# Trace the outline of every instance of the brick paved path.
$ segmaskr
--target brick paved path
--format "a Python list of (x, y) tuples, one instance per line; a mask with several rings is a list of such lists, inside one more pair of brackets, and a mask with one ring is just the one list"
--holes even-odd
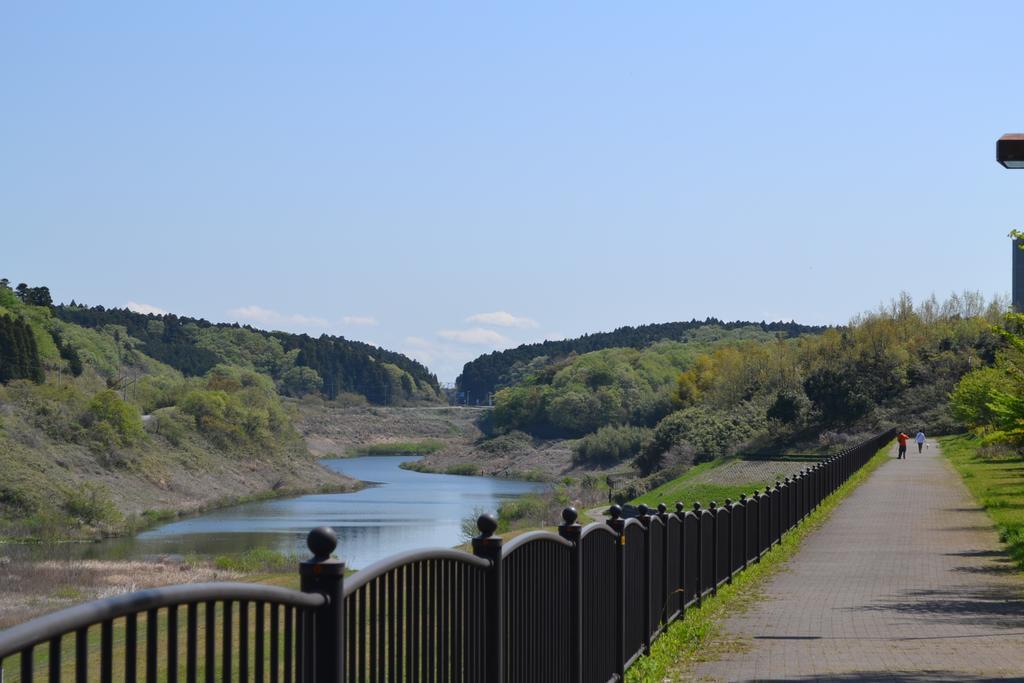
[(695, 680), (722, 681), (933, 681), (1024, 680), (1024, 582), (1002, 554), (989, 518), (972, 500), (960, 478), (933, 443), (921, 456), (911, 444), (909, 459), (886, 462), (836, 509), (825, 525), (809, 537), (785, 569), (766, 581), (765, 596), (745, 613), (730, 617), (723, 626), (737, 645), (719, 661), (702, 663), (692, 675)]

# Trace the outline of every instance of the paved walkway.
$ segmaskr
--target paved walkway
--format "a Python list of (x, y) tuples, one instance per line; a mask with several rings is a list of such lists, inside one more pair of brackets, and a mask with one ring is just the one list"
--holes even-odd
[(959, 476), (932, 442), (921, 456), (911, 444), (909, 459), (888, 461), (840, 505), (822, 528), (807, 538), (786, 569), (767, 580), (764, 599), (726, 621), (724, 630), (738, 642), (722, 660), (701, 664), (693, 674), (697, 681), (1024, 681), (1024, 583), (1002, 553), (990, 520), (972, 500)]

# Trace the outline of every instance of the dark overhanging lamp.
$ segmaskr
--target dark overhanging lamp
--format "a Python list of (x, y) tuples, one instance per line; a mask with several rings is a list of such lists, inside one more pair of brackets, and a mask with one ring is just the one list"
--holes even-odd
[(1004, 135), (998, 139), (996, 147), (996, 157), (998, 162), (1006, 168), (1011, 169), (1024, 169), (1024, 134), (1020, 133), (1010, 133)]
[[(1024, 133), (1008, 133), (997, 140), (996, 151), (997, 161), (1007, 169), (1024, 169)], [(1021, 240), (1015, 237), (1012, 242), (1012, 264), (1011, 301), (1012, 311), (1019, 313), (1024, 313), (1024, 252), (1021, 248)]]

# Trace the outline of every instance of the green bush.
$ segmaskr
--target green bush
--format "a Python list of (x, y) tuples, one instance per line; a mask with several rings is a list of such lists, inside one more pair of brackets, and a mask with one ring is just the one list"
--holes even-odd
[(442, 450), (446, 446), (443, 442), (433, 439), (424, 439), (419, 441), (401, 442), (383, 442), (364, 445), (352, 448), (351, 455), (421, 455), (433, 453)]
[(297, 554), (287, 554), (264, 548), (251, 548), (239, 554), (225, 555), (218, 556), (214, 561), (215, 566), (222, 570), (248, 574), (293, 572), (301, 559)]
[(192, 432), (194, 425), (194, 418), (176, 407), (169, 407), (154, 411), (152, 421), (153, 431), (164, 438), (174, 446), (181, 446), (185, 441), (188, 434)]
[(72, 488), (68, 488), (64, 493), (65, 500), (63, 506), (68, 515), (88, 525), (93, 526), (102, 525), (111, 526), (121, 523), (124, 518), (114, 503), (107, 488), (103, 485), (96, 482), (85, 481)]
[(674, 413), (660, 421), (636, 462), (643, 473), (650, 473), (660, 468), (665, 454), (680, 446), (692, 447), (697, 462), (703, 462), (735, 453), (766, 428), (765, 410), (751, 403), (747, 402), (736, 406), (733, 410), (719, 410), (702, 406), (694, 406)]
[(967, 427), (978, 427), (991, 424), (996, 421), (997, 415), (990, 406), (994, 392), (1009, 392), (1013, 390), (1013, 382), (1004, 369), (992, 367), (986, 367), (972, 372), (964, 376), (950, 395), (950, 407), (954, 417)]
[(604, 426), (594, 433), (588, 435), (577, 441), (573, 446), (575, 463), (615, 463), (633, 458), (640, 452), (653, 433), (651, 429), (628, 426)]
[(519, 522), (526, 520), (541, 520), (547, 509), (546, 503), (541, 496), (534, 494), (529, 494), (501, 503), (498, 510), (499, 531), (509, 530)]
[(194, 419), (196, 429), (217, 446), (225, 449), (258, 447), (272, 451), (285, 444), (299, 439), (284, 409), (271, 379), (254, 371), (218, 365), (209, 372), (203, 383), (192, 382), (192, 387), (179, 402), (177, 408)]
[(470, 463), (461, 463), (449, 466), (446, 470), (446, 474), (452, 475), (471, 476), (475, 476), (479, 474), (479, 468), (476, 464)]
[(89, 402), (82, 421), (89, 431), (92, 440), (108, 447), (133, 445), (143, 439), (144, 433), (141, 417), (135, 408), (121, 399), (116, 392), (109, 390), (99, 391)]

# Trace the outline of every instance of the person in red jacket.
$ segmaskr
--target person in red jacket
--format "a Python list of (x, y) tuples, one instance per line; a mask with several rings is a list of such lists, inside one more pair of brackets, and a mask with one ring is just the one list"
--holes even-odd
[(911, 438), (907, 433), (900, 432), (896, 437), (899, 445), (898, 450), (898, 459), (905, 459), (907, 451), (907, 441)]

